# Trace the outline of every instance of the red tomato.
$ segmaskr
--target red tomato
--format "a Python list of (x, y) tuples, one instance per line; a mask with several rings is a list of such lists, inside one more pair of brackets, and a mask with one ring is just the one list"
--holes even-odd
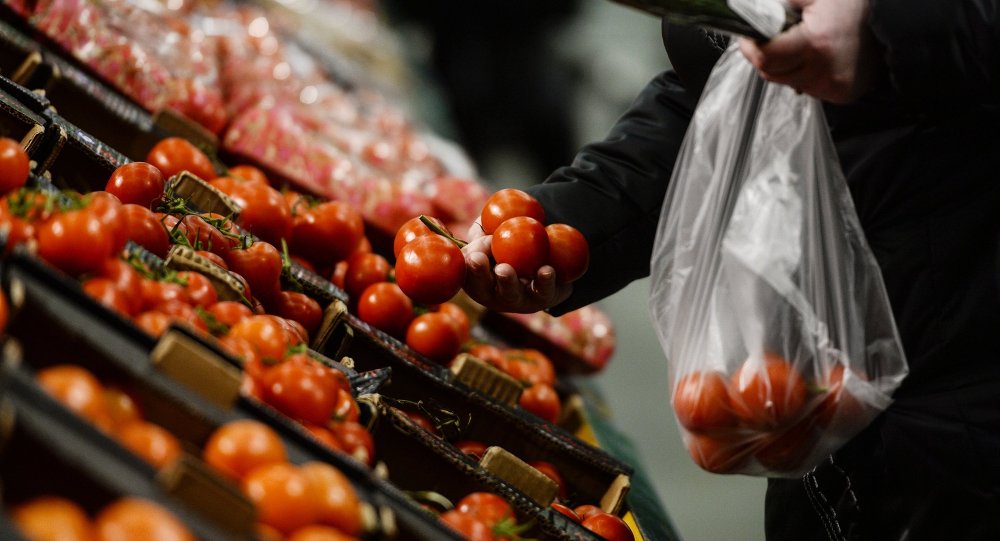
[(126, 302), (130, 314), (137, 314), (143, 308), (141, 295), (136, 295), (136, 291), (141, 291), (142, 283), (142, 277), (130, 263), (118, 258), (110, 258), (105, 260), (98, 275), (111, 281), (117, 289), (126, 294)]
[(151, 336), (157, 338), (163, 335), (174, 320), (173, 317), (162, 312), (153, 310), (154, 311), (146, 311), (141, 313), (133, 319), (133, 322), (141, 329)]
[(584, 504), (574, 508), (574, 512), (582, 520), (605, 512), (602, 509), (594, 505), (588, 504)]
[(810, 417), (788, 428), (771, 433), (763, 441), (763, 445), (752, 455), (760, 464), (771, 472), (791, 473), (803, 466), (804, 461), (808, 457), (819, 440), (821, 434), (817, 429), (817, 425), (814, 418)]
[(50, 264), (68, 274), (76, 276), (89, 272), (97, 272), (105, 260), (112, 256), (115, 241), (96, 213), (83, 209), (58, 214), (39, 226), (37, 234), (38, 248), (38, 255)]
[(610, 541), (634, 541), (635, 537), (628, 525), (621, 519), (613, 514), (603, 513), (584, 519), (582, 523), (583, 527)]
[(282, 261), (280, 252), (272, 244), (262, 241), (257, 241), (245, 249), (234, 249), (225, 254), (225, 258), (231, 272), (237, 273), (244, 278), (255, 295), (260, 298), (266, 298), (279, 292), (282, 269)]
[(501, 497), (495, 494), (487, 492), (474, 492), (465, 496), (456, 504), (455, 508), (458, 512), (468, 514), (480, 520), (491, 527), (505, 519), (514, 517), (514, 513), (513, 509), (508, 502)]
[(545, 228), (540, 221), (524, 216), (509, 219), (500, 224), (493, 233), (491, 249), (493, 257), (498, 264), (506, 263), (511, 265), (519, 278), (534, 279), (539, 268), (549, 262), (549, 243)]
[(301, 471), (314, 485), (318, 491), (320, 507), (318, 522), (335, 527), (345, 533), (352, 535), (358, 535), (362, 530), (360, 501), (354, 487), (346, 476), (337, 469), (328, 464), (320, 462), (307, 462), (300, 467)]
[(177, 277), (185, 283), (183, 287), (186, 295), (189, 300), (194, 306), (205, 308), (218, 303), (218, 297), (215, 289), (211, 281), (204, 275), (200, 273), (192, 271), (182, 271), (177, 273)]
[(11, 253), (15, 246), (22, 244), (27, 242), (35, 237), (35, 226), (16, 216), (10, 215), (7, 212), (0, 209), (0, 230), (7, 229), (7, 235), (3, 249), (3, 253), (7, 254)]
[(557, 423), (561, 410), (561, 402), (557, 393), (554, 388), (550, 385), (542, 383), (536, 383), (526, 388), (522, 393), (519, 400), (520, 407), (550, 423)]
[(293, 419), (321, 425), (330, 419), (337, 404), (339, 383), (331, 368), (322, 365), (304, 354), (297, 354), (289, 357), (283, 362), (272, 367), (265, 372), (262, 379), (265, 401)]
[(468, 315), (459, 305), (451, 302), (440, 303), (437, 311), (450, 317), (457, 330), (461, 343), (465, 343), (470, 338), (470, 323)]
[(317, 301), (302, 293), (291, 291), (280, 291), (269, 304), (269, 311), (275, 315), (297, 322), (302, 326), (306, 334), (304, 341), (315, 334), (323, 320), (323, 309)]
[(24, 186), (29, 175), (30, 167), (30, 160), (26, 152), (19, 142), (11, 138), (4, 137), (0, 139), (0, 194), (5, 194)]
[(417, 411), (396, 409), (410, 420), (417, 425), (428, 432), (436, 436), (440, 436), (438, 428), (427, 415)]
[(286, 541), (357, 541), (356, 537), (347, 534), (334, 527), (318, 525), (312, 525), (301, 528), (290, 534)]
[[(189, 245), (195, 250), (210, 251), (224, 258), (238, 243), (232, 224), (220, 217), (209, 215), (186, 215), (181, 219), (181, 223), (178, 227), (187, 239)], [(222, 220), (223, 230), (207, 220)]]
[(105, 507), (97, 516), (94, 521), (95, 541), (132, 541), (140, 539), (147, 541), (196, 541), (195, 537), (180, 520), (159, 504), (135, 497), (125, 497)]
[(118, 440), (126, 447), (156, 468), (161, 469), (171, 464), (182, 455), (182, 448), (179, 440), (170, 432), (158, 425), (140, 420), (121, 426), (116, 435)]
[(240, 480), (251, 470), (264, 465), (284, 463), (287, 459), (285, 447), (279, 435), (272, 429), (261, 422), (250, 420), (237, 420), (225, 424), (215, 430), (209, 438), (203, 449), (203, 460), (222, 474), (234, 480)]
[(161, 258), (165, 258), (171, 244), (167, 231), (164, 226), (152, 211), (142, 206), (133, 204), (123, 204), (121, 210), (125, 224), (125, 228), (128, 234), (128, 239), (136, 243)]
[(10, 516), (20, 532), (33, 541), (92, 541), (90, 520), (85, 511), (75, 503), (65, 498), (49, 496), (42, 496), (14, 507)]
[(313, 523), (318, 519), (320, 511), (319, 490), (311, 483), (309, 478), (296, 466), (288, 463), (277, 463), (260, 466), (247, 473), (243, 478), (241, 484), (244, 492), (256, 507), (258, 521), (271, 526), (286, 534)]
[(104, 191), (96, 191), (87, 195), (88, 201), (86, 209), (97, 215), (111, 239), (111, 254), (116, 255), (120, 253), (128, 240), (127, 224), (121, 211), (122, 205), (116, 196)]
[(331, 450), (343, 453), (346, 452), (336, 438), (331, 430), (322, 426), (305, 423), (303, 425), (312, 435), (316, 439), (322, 444)]
[(249, 182), (270, 185), (266, 175), (258, 168), (251, 165), (244, 164), (228, 168), (227, 175), (233, 177)]
[(36, 378), (41, 388), (70, 410), (107, 432), (111, 430), (113, 422), (107, 411), (103, 394), (103, 386), (91, 372), (79, 366), (65, 364), (47, 367), (37, 372)]
[(322, 269), (331, 267), (337, 262), (345, 259), (355, 251), (364, 236), (364, 220), (360, 212), (347, 203), (340, 201), (328, 201), (315, 206), (303, 209), (293, 218), (292, 235), (289, 245), (291, 252), (310, 261), (318, 268)]
[(720, 372), (707, 372), (695, 371), (684, 375), (678, 381), (673, 391), (672, 404), (676, 415), (681, 425), (689, 430), (702, 432), (734, 427), (739, 423), (730, 401), (727, 381)]
[(416, 302), (429, 305), (439, 304), (448, 301), (456, 295), (463, 285), (465, 274), (465, 259), (461, 249), (449, 240), (439, 235), (417, 237), (401, 249), (395, 265), (395, 275), (397, 283), (404, 293)]
[(545, 227), (546, 234), (549, 242), (549, 264), (554, 268), (557, 282), (562, 283), (572, 282), (583, 276), (589, 265), (589, 245), (583, 235), (577, 229), (565, 224), (552, 224)]
[(81, 285), (83, 291), (106, 307), (111, 309), (127, 317), (129, 317), (135, 313), (130, 299), (134, 298), (122, 291), (111, 279), (98, 277), (85, 280)]
[(204, 250), (197, 250), (196, 252), (199, 256), (203, 257), (209, 261), (213, 264), (218, 266), (225, 270), (228, 270), (228, 266), (225, 261), (220, 255), (210, 251)]
[(441, 364), (445, 364), (457, 355), (461, 348), (461, 338), (457, 329), (449, 315), (438, 312), (429, 312), (414, 318), (407, 329), (405, 341), (412, 349), (433, 361)]
[(298, 342), (298, 337), (292, 335), (290, 331), (277, 320), (266, 315), (253, 315), (233, 325), (226, 335), (244, 339), (254, 346), (262, 360), (280, 361), (285, 359), (287, 350)]
[(134, 398), (128, 393), (118, 387), (110, 386), (106, 386), (103, 391), (103, 396), (106, 410), (116, 433), (118, 428), (135, 421), (140, 421), (142, 417), (139, 407)]
[(831, 427), (834, 432), (848, 432), (856, 426), (856, 420), (865, 418), (867, 412), (864, 403), (851, 393), (845, 386), (846, 377), (863, 377), (852, 371), (848, 373), (843, 364), (838, 363), (831, 368), (819, 388), (825, 393), (823, 400), (817, 407), (813, 415), (820, 427)]
[(751, 427), (764, 428), (771, 428), (783, 426), (795, 420), (801, 413), (806, 404), (807, 390), (804, 380), (792, 364), (780, 356), (768, 353), (762, 360), (750, 358), (733, 374), (730, 386), (730, 394), (733, 407), (738, 417)]
[(499, 347), (485, 343), (477, 343), (468, 348), (467, 353), (472, 356), (489, 364), (506, 373), (509, 373), (509, 361), (506, 355)]
[[(407, 221), (398, 229), (394, 238), (393, 249), (394, 258), (398, 259), (399, 253), (404, 246), (418, 237), (436, 235), (418, 216)], [(428, 217), (431, 222), (450, 235), (451, 233), (440, 219), (432, 217)]]
[(564, 505), (557, 502), (552, 502), (549, 506), (574, 522), (579, 523), (583, 521), (578, 514), (572, 509)]
[(232, 327), (244, 319), (248, 318), (253, 315), (252, 310), (242, 303), (234, 301), (220, 301), (208, 307), (207, 311), (220, 323), (228, 327)]
[(463, 440), (454, 443), (455, 447), (465, 454), (469, 455), (478, 460), (482, 459), (488, 447), (483, 442), (472, 440)]
[[(190, 302), (184, 287), (177, 283), (142, 278), (141, 283), (141, 292), (143, 300), (143, 305), (146, 310), (156, 309), (158, 307), (169, 302), (175, 301), (186, 304)], [(188, 315), (186, 311), (183, 315)]]
[(369, 466), (373, 464), (375, 454), (373, 438), (370, 433), (364, 426), (357, 422), (346, 421), (330, 423), (328, 426), (344, 451), (355, 459)]
[(237, 222), (245, 230), (265, 241), (280, 247), (282, 239), (288, 240), (292, 238), (293, 221), (286, 201), (279, 191), (265, 184), (251, 183), (235, 183), (228, 194), (241, 209)]
[(494, 234), (495, 230), (504, 222), (515, 217), (530, 217), (541, 223), (545, 223), (545, 213), (540, 203), (533, 197), (525, 192), (515, 189), (502, 189), (491, 195), (487, 200), (481, 214), (481, 224), (486, 235)]
[(492, 532), (491, 526), (472, 516), (455, 510), (450, 510), (440, 515), (440, 520), (445, 524), (459, 533), (469, 541), (494, 541), (495, 538)]
[(114, 195), (124, 204), (134, 204), (153, 209), (159, 202), (163, 194), (165, 182), (162, 172), (154, 166), (145, 162), (132, 162), (120, 166), (113, 172), (106, 185), (105, 190)]
[(538, 350), (527, 348), (515, 348), (506, 350), (505, 355), (507, 363), (507, 373), (516, 379), (530, 384), (541, 383), (554, 385), (556, 380), (554, 367), (549, 359)]
[(375, 283), (386, 281), (392, 266), (385, 258), (380, 255), (369, 252), (356, 252), (347, 258), (347, 268), (344, 278), (343, 285), (350, 298), (357, 298), (369, 286)]
[(146, 161), (160, 170), (165, 178), (169, 178), (185, 170), (206, 181), (216, 178), (215, 168), (208, 156), (189, 141), (178, 137), (168, 137), (158, 142), (147, 154)]
[(567, 488), (563, 478), (560, 472), (552, 463), (545, 461), (539, 461), (538, 460), (528, 462), (528, 464), (556, 483), (558, 490), (558, 494), (560, 498), (565, 499), (567, 494)]
[(749, 459), (752, 443), (746, 440), (745, 436), (728, 434), (720, 435), (714, 435), (689, 432), (684, 439), (689, 454), (698, 466), (707, 471), (720, 474), (731, 473), (744, 467)]
[(372, 285), (365, 289), (357, 302), (357, 315), (363, 321), (397, 338), (405, 337), (409, 324), (414, 318), (412, 302), (395, 283), (381, 282)]
[(358, 422), (360, 415), (360, 409), (355, 399), (348, 390), (341, 388), (337, 394), (337, 404), (333, 413), (333, 418), (338, 421), (347, 421)]

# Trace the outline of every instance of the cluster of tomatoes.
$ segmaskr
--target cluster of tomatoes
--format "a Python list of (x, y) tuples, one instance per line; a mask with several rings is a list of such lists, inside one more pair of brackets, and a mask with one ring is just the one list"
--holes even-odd
[(585, 528), (609, 541), (634, 541), (634, 535), (625, 521), (614, 514), (608, 513), (594, 505), (586, 504), (571, 508), (558, 503), (552, 503), (551, 507), (570, 519), (580, 524)]
[(508, 502), (498, 495), (488, 492), (474, 492), (465, 496), (452, 508), (440, 514), (439, 519), (444, 523), (470, 541), (491, 541), (503, 539), (511, 541), (518, 541), (522, 539), (521, 535), (528, 526), (518, 524), (514, 511)]
[(524, 385), (519, 401), (520, 407), (551, 423), (556, 423), (561, 416), (562, 404), (555, 387), (556, 376), (553, 364), (545, 355), (536, 349), (526, 348), (507, 348), (480, 342), (469, 345), (466, 351), (474, 357), (484, 361), (517, 380)]
[(144, 419), (140, 409), (130, 393), (119, 386), (103, 384), (93, 373), (77, 365), (59, 364), (39, 370), (35, 375), (40, 387), (70, 410), (94, 425), (140, 457), (158, 469), (164, 468), (181, 456), (182, 448), (180, 441), (168, 430)]
[(761, 467), (770, 472), (783, 473), (797, 471), (813, 453), (824, 434), (836, 428), (830, 425), (836, 419), (848, 419), (863, 414), (863, 406), (843, 385), (845, 374), (843, 365), (837, 364), (815, 381), (807, 380), (796, 365), (778, 354), (767, 353), (760, 358), (750, 357), (729, 377), (719, 371), (692, 371), (679, 377), (674, 388), (672, 403), (678, 421), (685, 430), (685, 438), (689, 453), (698, 465), (706, 470), (718, 473), (734, 473), (752, 467)]
[(263, 541), (351, 541), (361, 534), (363, 529), (360, 499), (349, 479), (340, 471), (327, 463), (312, 461), (297, 465), (289, 462), (284, 444), (278, 434), (265, 424), (251, 420), (236, 420), (221, 426), (210, 436), (204, 447), (202, 454), (204, 461), (225, 477), (237, 483), (257, 509), (256, 535)]
[(126, 541), (153, 540), (196, 541), (196, 538), (178, 518), (158, 503), (146, 499), (128, 496), (112, 501), (100, 509), (92, 519), (81, 506), (71, 500), (59, 496), (39, 496), (15, 506), (11, 511), (11, 518), (21, 534), (31, 541)]

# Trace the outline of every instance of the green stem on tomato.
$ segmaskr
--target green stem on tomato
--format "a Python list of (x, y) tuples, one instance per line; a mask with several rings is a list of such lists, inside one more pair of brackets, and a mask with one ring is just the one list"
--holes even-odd
[(446, 238), (460, 248), (464, 248), (468, 243), (455, 237), (447, 231), (433, 222), (427, 215), (420, 215), (421, 222), (433, 232)]

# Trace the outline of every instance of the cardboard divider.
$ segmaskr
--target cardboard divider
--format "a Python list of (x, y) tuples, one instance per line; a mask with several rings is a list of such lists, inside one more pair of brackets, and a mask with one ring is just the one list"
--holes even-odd
[(238, 218), (241, 209), (229, 196), (188, 171), (182, 171), (169, 179), (170, 190), (176, 195), (184, 199), (202, 212), (219, 214), (234, 221)]
[(181, 245), (172, 245), (163, 264), (168, 268), (179, 271), (194, 271), (205, 275), (211, 282), (220, 300), (224, 300), (240, 302), (245, 301), (245, 286), (230, 273), (189, 247)]

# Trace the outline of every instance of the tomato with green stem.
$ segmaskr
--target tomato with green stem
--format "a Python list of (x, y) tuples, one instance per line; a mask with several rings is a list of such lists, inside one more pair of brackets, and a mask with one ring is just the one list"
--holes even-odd
[(284, 240), (292, 239), (293, 231), (293, 220), (286, 201), (280, 192), (266, 184), (248, 183), (235, 183), (228, 194), (241, 209), (237, 222), (243, 229), (261, 239), (277, 246)]
[(140, 205), (130, 204), (123, 204), (121, 210), (127, 233), (128, 239), (132, 241), (161, 258), (165, 258), (170, 247), (170, 240), (164, 225), (151, 210)]
[(429, 305), (436, 305), (452, 299), (462, 287), (466, 269), (464, 256), (460, 248), (450, 240), (440, 235), (430, 235), (416, 238), (402, 248), (395, 265), (395, 275), (397, 283), (404, 293), (416, 302)]
[(418, 216), (407, 220), (397, 231), (394, 237), (393, 248), (393, 256), (398, 259), (399, 253), (405, 245), (419, 237), (433, 235), (437, 233), (427, 226), (425, 220), (430, 221), (438, 230), (443, 232), (448, 235), (452, 235), (448, 229), (440, 219), (428, 216)]
[(237, 273), (245, 279), (254, 295), (260, 298), (266, 298), (279, 292), (283, 264), (281, 254), (275, 246), (265, 241), (257, 241), (244, 248), (239, 248), (231, 250), (224, 256), (230, 272)]

